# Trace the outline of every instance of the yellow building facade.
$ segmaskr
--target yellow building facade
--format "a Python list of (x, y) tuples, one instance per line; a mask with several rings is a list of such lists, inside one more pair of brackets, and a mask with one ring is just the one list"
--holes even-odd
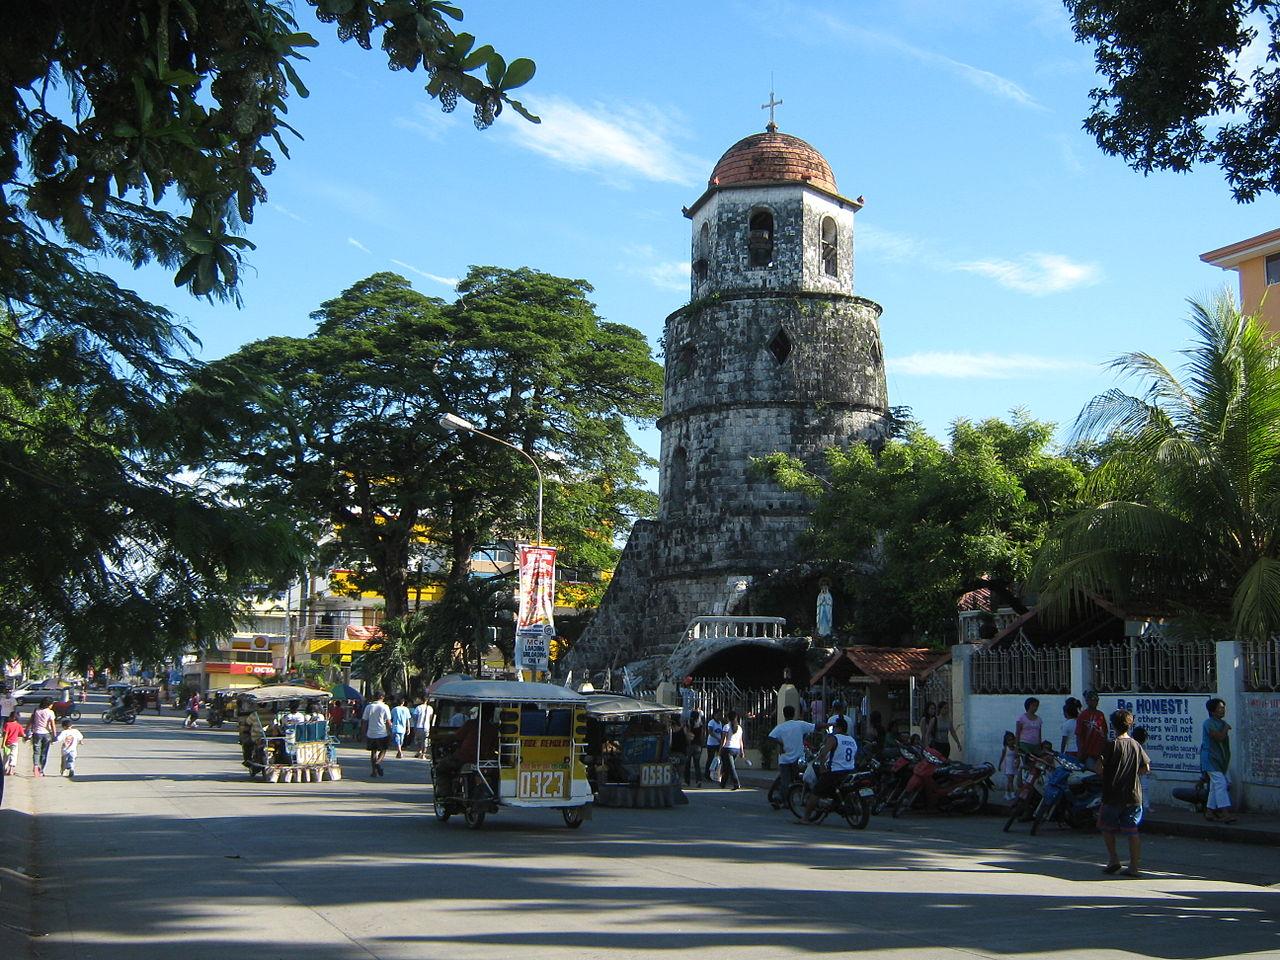
[(1271, 330), (1280, 333), (1280, 228), (1201, 254), (1201, 260), (1215, 266), (1236, 271), (1239, 276), (1240, 300), (1242, 310), (1247, 313), (1260, 312)]

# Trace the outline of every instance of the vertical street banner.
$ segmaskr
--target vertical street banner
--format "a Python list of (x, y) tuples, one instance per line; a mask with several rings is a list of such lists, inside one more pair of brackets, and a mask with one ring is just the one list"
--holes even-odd
[(550, 671), (550, 643), (555, 634), (554, 621), (554, 601), (556, 549), (552, 547), (523, 545), (518, 550), (519, 572), (519, 605), (516, 635), (516, 666), (523, 670)]

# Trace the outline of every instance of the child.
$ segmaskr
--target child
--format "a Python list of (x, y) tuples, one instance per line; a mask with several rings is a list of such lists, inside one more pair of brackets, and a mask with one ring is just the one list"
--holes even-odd
[[(1142, 797), (1142, 806), (1144, 815), (1151, 810), (1150, 789), (1150, 772), (1139, 776), (1139, 780)], [(1144, 727), (1139, 726), (1132, 729), (1130, 733), (1131, 738), (1144, 748), (1148, 738), (1147, 732)]]
[(19, 719), (18, 713), (16, 711), (9, 715), (0, 732), (0, 756), (3, 760), (5, 774), (11, 776), (16, 774), (16, 758), (18, 742), (24, 738), (24, 728)]
[(1004, 796), (1006, 801), (1015, 799), (1015, 781), (1018, 770), (1018, 747), (1014, 732), (1006, 731), (1004, 735), (1002, 751), (999, 762), (999, 768), (1006, 778), (1006, 788)]
[(74, 727), (73, 722), (69, 719), (64, 719), (62, 723), (62, 730), (58, 741), (61, 748), (61, 774), (73, 780), (75, 773), (75, 765), (79, 744), (84, 738), (82, 733)]

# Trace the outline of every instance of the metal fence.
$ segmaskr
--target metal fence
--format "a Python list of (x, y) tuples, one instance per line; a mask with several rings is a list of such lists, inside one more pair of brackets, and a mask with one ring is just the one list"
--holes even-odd
[(1213, 692), (1217, 689), (1215, 644), (1200, 640), (1174, 640), (1158, 636), (1133, 637), (1121, 642), (1096, 646), (1092, 649), (1093, 669), (1092, 687), (1101, 692), (1170, 692), (1193, 693)]
[(1071, 680), (1069, 647), (1035, 647), (1020, 630), (1016, 640), (997, 648), (975, 650), (971, 660), (971, 691), (978, 694), (998, 694), (1069, 693)]
[(716, 709), (726, 715), (732, 711), (737, 713), (744, 728), (745, 743), (749, 747), (759, 747), (776, 722), (777, 704), (777, 690), (772, 688), (742, 689), (731, 678), (701, 678), (695, 680), (692, 686), (695, 694), (695, 706), (706, 718)]
[(1262, 692), (1280, 691), (1280, 636), (1266, 641), (1249, 641), (1244, 644), (1245, 676), (1245, 686), (1247, 690)]

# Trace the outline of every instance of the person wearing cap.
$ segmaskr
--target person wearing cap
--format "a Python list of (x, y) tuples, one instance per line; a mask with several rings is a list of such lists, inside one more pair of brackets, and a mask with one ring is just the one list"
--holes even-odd
[(1085, 691), (1086, 709), (1081, 711), (1076, 719), (1076, 746), (1079, 758), (1087, 768), (1096, 772), (1101, 772), (1101, 764), (1104, 747), (1108, 739), (1107, 734), (1108, 726), (1106, 717), (1098, 708), (1099, 696), (1096, 690)]

